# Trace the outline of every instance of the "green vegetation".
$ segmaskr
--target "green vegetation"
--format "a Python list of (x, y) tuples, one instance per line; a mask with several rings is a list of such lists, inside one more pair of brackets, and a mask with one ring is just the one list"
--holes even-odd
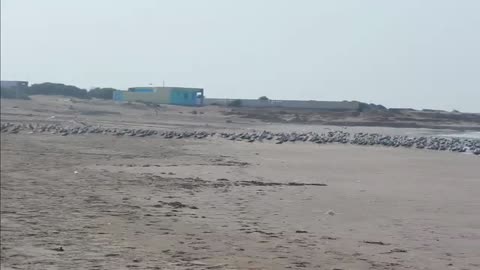
[(242, 105), (242, 101), (238, 99), (236, 100), (234, 100), (229, 103), (228, 106), (233, 107), (241, 107)]
[(378, 111), (385, 111), (388, 109), (384, 106), (379, 104), (375, 104), (371, 103), (370, 104), (361, 102), (357, 102), (359, 103), (359, 111), (361, 112)]
[(258, 100), (267, 101), (269, 100), (269, 98), (265, 96), (262, 96), (258, 98)]
[(113, 97), (113, 92), (117, 89), (109, 88), (95, 88), (93, 89), (92, 89), (88, 92), (88, 96), (92, 98), (104, 99), (111, 100)]
[(47, 83), (34, 84), (28, 87), (23, 87), (19, 88), (17, 87), (1, 88), (1, 98), (24, 99), (30, 99), (29, 96), (32, 95), (59, 95), (84, 99), (96, 98), (101, 99), (111, 100), (113, 97), (113, 92), (117, 89), (111, 88), (95, 88), (89, 91), (74, 86), (57, 83), (51, 83), (47, 82)]
[(34, 84), (26, 89), (29, 95), (59, 95), (75, 97), (83, 99), (89, 99), (88, 95), (87, 90), (78, 88), (78, 87), (63, 84), (51, 83), (43, 83), (39, 84)]

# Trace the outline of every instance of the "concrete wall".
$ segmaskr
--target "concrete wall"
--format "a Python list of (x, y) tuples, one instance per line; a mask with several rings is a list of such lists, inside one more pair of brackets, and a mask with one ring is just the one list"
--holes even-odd
[[(346, 111), (359, 109), (359, 102), (348, 102), (326, 101), (312, 101), (290, 100), (270, 100), (244, 99), (240, 99), (242, 103), (242, 107), (261, 108), (280, 108), (303, 109), (332, 110), (341, 110)], [(207, 98), (203, 101), (205, 105), (217, 105), (226, 106), (236, 99), (225, 99)]]
[(123, 101), (131, 101), (133, 102), (138, 101), (154, 103), (161, 104), (169, 104), (170, 102), (170, 92), (168, 91), (162, 91), (158, 92), (149, 93), (135, 92), (125, 92), (123, 93), (124, 99)]

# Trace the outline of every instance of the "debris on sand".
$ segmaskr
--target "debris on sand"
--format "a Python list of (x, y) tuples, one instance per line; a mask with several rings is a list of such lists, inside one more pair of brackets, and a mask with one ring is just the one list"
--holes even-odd
[(389, 245), (391, 244), (380, 241), (364, 241), (362, 242), (367, 244), (382, 245)]
[(308, 262), (296, 262), (294, 263), (293, 263), (295, 267), (300, 268), (306, 268), (311, 264)]
[(321, 183), (304, 183), (294, 182), (290, 182), (286, 185), (291, 186), (327, 186), (327, 184)]
[(63, 252), (64, 250), (62, 246), (54, 248), (52, 250), (60, 252)]
[(164, 205), (169, 206), (175, 209), (187, 208), (192, 209), (198, 209), (198, 207), (194, 206), (190, 206), (177, 201), (171, 202), (158, 201), (159, 204), (154, 205), (154, 207), (160, 208), (161, 207), (166, 206)]
[(266, 182), (255, 180), (242, 180), (238, 181), (230, 180), (226, 178), (219, 178), (215, 180), (210, 181), (199, 178), (187, 178), (171, 177), (167, 177), (156, 175), (145, 174), (148, 180), (152, 181), (158, 187), (177, 187), (183, 189), (194, 190), (198, 190), (204, 188), (220, 188), (243, 187), (290, 187), (294, 188), (298, 186), (327, 186), (326, 184), (316, 183), (292, 183), (270, 182)]
[(253, 233), (255, 232), (261, 234), (267, 235), (271, 237), (278, 237), (277, 234), (277, 233), (270, 232), (266, 232), (261, 230), (255, 230), (251, 231), (246, 231), (246, 233)]
[(335, 237), (327, 236), (322, 236), (321, 239), (324, 240), (336, 240), (339, 238)]
[(238, 181), (239, 185), (244, 186), (327, 186), (327, 184), (319, 183), (309, 183), (291, 182), (287, 183), (271, 182), (264, 182), (253, 180), (249, 180), (251, 181)]
[(407, 251), (408, 250), (397, 248), (395, 248), (387, 252), (381, 253), (384, 254), (399, 253), (406, 253)]
[(327, 214), (331, 216), (334, 216), (336, 214), (333, 210), (329, 210), (324, 214)]
[(116, 257), (120, 256), (120, 254), (114, 253), (108, 253), (110, 254), (106, 254), (105, 257)]

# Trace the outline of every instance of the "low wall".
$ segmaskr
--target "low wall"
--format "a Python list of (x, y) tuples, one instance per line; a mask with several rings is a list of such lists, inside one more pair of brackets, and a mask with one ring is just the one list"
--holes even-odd
[[(261, 108), (280, 108), (303, 109), (332, 110), (343, 110), (348, 111), (359, 110), (359, 102), (349, 101), (342, 102), (334, 101), (313, 101), (291, 100), (268, 100), (246, 99), (240, 99), (242, 107)], [(205, 98), (204, 105), (215, 105), (226, 106), (236, 99), (227, 99), (209, 98)]]

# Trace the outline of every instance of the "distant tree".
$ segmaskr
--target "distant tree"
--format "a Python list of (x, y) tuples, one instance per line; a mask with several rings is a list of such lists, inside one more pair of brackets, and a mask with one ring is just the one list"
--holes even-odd
[(455, 109), (453, 109), (452, 112), (455, 113), (459, 113), (461, 112)]
[(368, 111), (369, 109), (369, 105), (367, 103), (359, 102), (359, 104), (358, 111), (363, 112)]
[(262, 96), (258, 98), (258, 100), (267, 101), (269, 100), (269, 98), (265, 96)]
[[(358, 102), (359, 106), (359, 109), (357, 109), (361, 112), (376, 111), (386, 111), (387, 109), (385, 106), (378, 104), (379, 105), (371, 103), (370, 104), (362, 102)], [(356, 102), (358, 101), (353, 101)]]
[(92, 98), (96, 98), (109, 100), (113, 99), (113, 92), (117, 89), (109, 88), (95, 88), (88, 91), (88, 96)]
[(377, 107), (378, 110), (384, 111), (388, 110), (386, 107), (380, 104), (378, 104)]
[(236, 100), (234, 100), (229, 103), (228, 102), (228, 106), (233, 107), (241, 107), (242, 105), (242, 101), (238, 99)]
[(89, 98), (87, 90), (79, 88), (74, 86), (56, 83), (42, 83), (40, 84), (33, 84), (27, 89), (27, 93), (31, 95), (59, 95), (75, 97), (85, 99)]

